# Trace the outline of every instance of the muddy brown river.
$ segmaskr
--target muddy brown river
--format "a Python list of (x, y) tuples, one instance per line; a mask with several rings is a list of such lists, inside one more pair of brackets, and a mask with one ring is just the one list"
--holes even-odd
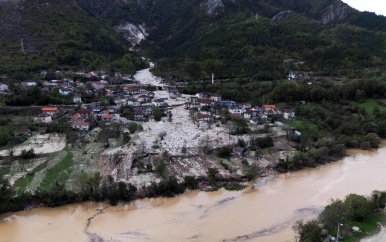
[(56, 208), (41, 208), (26, 212), (7, 214), (0, 216), (0, 242), (9, 241), (56, 241), (160, 241), (164, 242), (183, 241), (247, 241), (272, 242), (295, 241), (295, 236), (292, 230), (292, 226), (297, 220), (315, 217), (328, 202), (332, 198), (343, 198), (350, 193), (368, 195), (374, 190), (386, 190), (386, 148), (382, 148), (376, 151), (369, 152), (361, 151), (350, 151), (350, 156), (340, 161), (314, 169), (309, 169), (257, 180), (252, 188), (236, 192), (231, 192), (222, 190), (215, 192), (190, 192), (174, 198), (143, 199), (132, 203), (112, 207), (104, 203), (87, 203), (77, 204)]

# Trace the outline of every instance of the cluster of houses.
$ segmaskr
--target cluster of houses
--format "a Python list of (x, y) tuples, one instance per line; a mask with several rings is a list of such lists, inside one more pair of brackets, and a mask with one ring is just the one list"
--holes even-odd
[[(75, 80), (68, 78), (63, 78), (56, 80), (55, 79), (49, 80), (42, 80), (38, 81), (32, 80), (26, 80), (21, 83), (21, 87), (26, 89), (34, 87), (39, 87), (43, 93), (47, 93), (56, 89), (57, 89), (61, 96), (65, 96), (72, 97), (74, 103), (83, 103), (87, 97), (94, 95), (98, 97), (117, 97), (130, 93), (130, 88), (139, 84), (134, 81), (131, 76), (125, 76), (121, 73), (117, 72), (112, 75), (108, 75), (103, 71), (94, 71), (87, 73), (82, 72), (66, 73), (56, 72), (57, 76), (68, 74), (76, 75), (81, 77), (87, 81)], [(126, 91), (122, 86), (129, 88)]]
[[(67, 123), (71, 126), (73, 130), (89, 131), (91, 123), (93, 120), (103, 123), (111, 123), (115, 119), (114, 114), (118, 113), (118, 106), (111, 106), (108, 108), (102, 108), (95, 104), (90, 106), (86, 108), (81, 108), (76, 110), (70, 115), (67, 114)], [(58, 107), (43, 107), (40, 113), (34, 117), (34, 122), (38, 124), (48, 124), (52, 122), (54, 118), (66, 113), (60, 112)]]
[(208, 96), (206, 96), (202, 93), (198, 93), (194, 96), (192, 96), (185, 106), (186, 109), (195, 109), (200, 111), (195, 114), (195, 120), (199, 122), (212, 122), (218, 120), (222, 118), (224, 114), (224, 110), (226, 110), (232, 119), (243, 119), (253, 124), (260, 124), (264, 123), (269, 122), (271, 117), (282, 117), (285, 119), (291, 119), (295, 117), (295, 113), (291, 110), (287, 109), (280, 109), (275, 106), (277, 105), (264, 105), (261, 107), (252, 107), (252, 105), (248, 103), (244, 103), (238, 104), (236, 102), (228, 100), (222, 100), (221, 96), (216, 94)]

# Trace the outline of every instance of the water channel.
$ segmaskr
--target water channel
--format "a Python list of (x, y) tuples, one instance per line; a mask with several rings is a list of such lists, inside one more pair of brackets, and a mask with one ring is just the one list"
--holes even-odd
[(31, 241), (143, 241), (241, 241), (274, 242), (295, 241), (295, 236), (291, 227), (297, 220), (315, 217), (332, 198), (343, 198), (350, 193), (368, 195), (374, 190), (386, 190), (386, 147), (373, 151), (350, 151), (350, 156), (340, 161), (314, 169), (309, 169), (257, 180), (252, 188), (236, 192), (231, 192), (222, 190), (215, 192), (189, 192), (174, 198), (142, 199), (129, 204), (122, 204), (118, 206), (112, 207), (104, 203), (90, 203), (74, 204), (57, 208), (41, 208), (26, 212), (21, 212), (0, 215), (0, 242)]

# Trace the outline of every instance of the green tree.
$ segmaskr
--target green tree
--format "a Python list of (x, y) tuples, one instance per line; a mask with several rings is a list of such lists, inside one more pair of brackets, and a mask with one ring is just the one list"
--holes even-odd
[(167, 166), (164, 160), (162, 160), (156, 165), (155, 170), (155, 171), (159, 176), (164, 177), (166, 176), (167, 172)]
[(184, 179), (184, 183), (187, 188), (193, 190), (198, 188), (199, 181), (194, 177), (192, 176), (185, 176)]
[(162, 110), (158, 107), (153, 107), (153, 112), (154, 120), (156, 121), (160, 121), (163, 115), (163, 114)]
[(319, 224), (318, 220), (312, 220), (305, 222), (301, 220), (297, 221), (293, 227), (293, 229), (297, 235), (299, 239), (300, 242), (315, 242), (320, 241), (320, 240), (322, 229), (319, 225)]
[(372, 211), (372, 207), (370, 202), (363, 196), (355, 194), (351, 194), (347, 195), (344, 202), (344, 206), (347, 208), (348, 212), (348, 219), (356, 221), (363, 221), (366, 217), (370, 215)]
[(327, 230), (331, 231), (335, 229), (337, 224), (341, 223), (347, 219), (348, 219), (349, 215), (349, 211), (345, 203), (341, 200), (337, 199), (338, 200), (332, 200), (330, 204), (326, 206), (319, 216), (319, 220), (324, 226)]
[(97, 198), (97, 195), (99, 195), (99, 189), (101, 178), (99, 171), (93, 174), (87, 174), (82, 171), (77, 181), (82, 196), (86, 197), (87, 198)]
[(259, 167), (255, 164), (253, 164), (251, 165), (246, 167), (244, 172), (246, 177), (247, 177), (248, 181), (253, 181), (251, 180), (257, 179), (255, 178), (259, 175), (260, 171)]

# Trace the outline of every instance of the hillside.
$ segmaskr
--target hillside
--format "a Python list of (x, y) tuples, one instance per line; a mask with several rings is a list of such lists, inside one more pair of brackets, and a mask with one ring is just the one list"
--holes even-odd
[[(3, 71), (10, 69), (19, 69), (26, 70), (44, 68), (50, 66), (95, 68), (101, 66), (114, 69), (126, 67), (124, 71), (131, 72), (141, 63), (130, 55), (122, 58), (129, 48), (151, 58), (158, 63), (155, 72), (175, 80), (184, 79), (191, 80), (208, 79), (213, 71), (218, 78), (241, 77), (252, 77), (256, 80), (272, 80), (284, 78), (290, 72), (307, 72), (313, 75), (358, 76), (374, 75), (382, 69), (385, 63), (386, 18), (372, 13), (358, 11), (339, 0), (241, 0), (237, 1), (227, 0), (112, 0), (77, 0), (66, 2), (55, 0), (43, 0), (21, 1), (1, 0), (0, 5), (0, 20), (2, 20), (0, 42), (5, 48), (1, 48)], [(27, 55), (20, 55), (21, 38)]]
[(0, 65), (0, 72), (32, 71), (49, 68), (80, 68), (91, 69), (99, 67), (116, 67), (125, 66), (123, 71), (132, 73), (141, 65), (141, 61), (128, 53), (127, 43), (106, 23), (86, 13), (76, 2), (70, 1), (48, 0), (31, 0), (29, 1), (2, 1), (1, 5), (3, 10), (0, 15), (1, 22), (0, 29), (0, 43), (2, 47), (0, 51), (1, 58)]

